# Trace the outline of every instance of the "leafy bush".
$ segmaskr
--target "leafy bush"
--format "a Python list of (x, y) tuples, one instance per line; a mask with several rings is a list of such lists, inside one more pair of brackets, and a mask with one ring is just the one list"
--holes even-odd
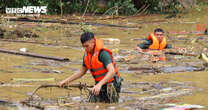
[(147, 8), (147, 13), (178, 13), (179, 11), (177, 7), (179, 4), (180, 3), (176, 0), (146, 0), (141, 4), (146, 4), (150, 7)]
[[(110, 15), (133, 15), (138, 12), (143, 11), (147, 13), (178, 13), (180, 7), (185, 7), (182, 9), (186, 8), (187, 3), (195, 1), (195, 0), (89, 0), (89, 4), (88, 0), (60, 0), (63, 1), (57, 0), (0, 0), (0, 13), (5, 13), (5, 9), (6, 7), (13, 8), (20, 8), (24, 6), (47, 6), (47, 14), (60, 14), (61, 12), (60, 6), (62, 6), (64, 15), (65, 14), (78, 13), (82, 14), (85, 10), (88, 3), (88, 7), (87, 8), (86, 13), (92, 13), (105, 14), (103, 13)], [(207, 3), (206, 0), (197, 0), (199, 5), (203, 3), (208, 5), (208, 1)], [(101, 7), (99, 6), (98, 5), (100, 1), (101, 1), (102, 5)]]
[(107, 6), (109, 9), (108, 13), (107, 14), (111, 15), (115, 14), (119, 15), (117, 14), (128, 15), (132, 15), (136, 13), (137, 11), (137, 10), (132, 2), (132, 0), (110, 0), (112, 1), (108, 1)]

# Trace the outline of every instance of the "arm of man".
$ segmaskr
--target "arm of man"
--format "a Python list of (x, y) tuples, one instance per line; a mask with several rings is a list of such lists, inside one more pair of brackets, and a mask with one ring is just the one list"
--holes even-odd
[(143, 50), (138, 46), (137, 45), (136, 50), (139, 52), (143, 52)]
[(167, 44), (165, 48), (168, 49), (173, 48), (171, 44)]
[(93, 94), (98, 95), (101, 89), (102, 85), (103, 85), (108, 81), (114, 77), (115, 73), (114, 67), (112, 63), (111, 63), (109, 64), (108, 64), (106, 68), (107, 68), (108, 71), (104, 78), (97, 84), (92, 88), (92, 92)]
[(84, 66), (82, 66), (80, 70), (81, 71), (79, 71), (75, 73), (71, 76), (67, 78), (59, 83), (59, 86), (63, 86), (75, 80), (80, 78), (81, 77), (86, 73), (88, 69)]
[(152, 44), (152, 40), (146, 40), (142, 43), (137, 45), (137, 47), (139, 47), (141, 49), (148, 49), (151, 44)]

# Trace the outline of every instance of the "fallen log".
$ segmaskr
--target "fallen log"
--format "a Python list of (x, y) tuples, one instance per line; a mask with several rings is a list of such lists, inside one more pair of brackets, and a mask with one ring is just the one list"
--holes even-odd
[(47, 45), (54, 45), (55, 47), (55, 44), (49, 43), (44, 43), (31, 41), (17, 40), (4, 39), (0, 39), (0, 41), (11, 42), (24, 43), (38, 44)]
[(15, 104), (11, 102), (4, 100), (0, 100), (0, 105), (7, 106), (11, 106), (9, 107), (15, 106)]
[(195, 54), (186, 53), (174, 52), (165, 52), (165, 54), (176, 55), (189, 56), (194, 56), (195, 57), (199, 55)]
[[(27, 22), (31, 22), (46, 23), (56, 23), (65, 24), (69, 24), (80, 25), (80, 23), (78, 22), (74, 22), (64, 21), (58, 20), (60, 21), (56, 20), (42, 20), (28, 19), (24, 19), (18, 18), (20, 19), (13, 18), (7, 19), (10, 21), (18, 21)], [(100, 26), (116, 27), (121, 28), (138, 28), (136, 27), (125, 26), (110, 24), (104, 24), (96, 23), (88, 22), (84, 22), (85, 25)]]
[(202, 35), (206, 33), (204, 32), (196, 32), (198, 31), (190, 32), (178, 32), (170, 31), (166, 33), (171, 34), (173, 34), (178, 35), (176, 34), (184, 35), (193, 34), (197, 34)]
[(62, 61), (66, 62), (71, 61), (67, 58), (64, 58), (52, 56), (39, 55), (39, 54), (25, 52), (21, 52), (12, 50), (0, 49), (1, 54), (2, 53), (6, 53), (10, 54), (19, 55), (31, 57), (40, 58), (45, 59), (58, 61)]
[(8, 42), (12, 42), (23, 43), (38, 44), (46, 46), (57, 46), (68, 47), (74, 49), (81, 50), (79, 49), (80, 47), (79, 46), (75, 46), (71, 45), (67, 44), (69, 45), (62, 45), (51, 43), (47, 43), (37, 42), (31, 41), (17, 40), (4, 39), (0, 39), (0, 41)]
[(168, 20), (157, 20), (153, 21), (146, 21), (140, 22), (137, 24), (148, 24), (157, 23), (168, 22)]
[[(168, 51), (165, 50), (164, 54), (177, 55), (188, 56), (192, 56), (196, 57), (200, 55), (188, 53), (177, 52), (173, 51), (166, 50)], [(131, 53), (140, 54), (149, 55), (153, 55), (155, 52), (155, 54), (159, 54), (161, 52), (162, 55), (163, 51), (157, 51), (159, 52), (155, 51), (150, 51), (152, 50), (146, 52), (132, 51), (131, 52)]]

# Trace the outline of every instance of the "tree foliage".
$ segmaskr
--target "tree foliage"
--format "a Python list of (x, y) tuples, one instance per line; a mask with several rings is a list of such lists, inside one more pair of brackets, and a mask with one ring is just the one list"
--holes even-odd
[(86, 13), (92, 14), (94, 13), (98, 14), (117, 15), (133, 15), (140, 12), (153, 13), (177, 13), (179, 12), (179, 8), (182, 7), (187, 8), (187, 3), (195, 3), (192, 1), (197, 1), (195, 0), (88, 0), (38, 0), (0, 0), (0, 13), (5, 13), (5, 9), (6, 7), (13, 8), (20, 8), (24, 6), (47, 6), (47, 14), (60, 14), (61, 12), (61, 7), (60, 9), (61, 5), (63, 9), (63, 14), (69, 14), (76, 13), (83, 14), (86, 8), (87, 8)]

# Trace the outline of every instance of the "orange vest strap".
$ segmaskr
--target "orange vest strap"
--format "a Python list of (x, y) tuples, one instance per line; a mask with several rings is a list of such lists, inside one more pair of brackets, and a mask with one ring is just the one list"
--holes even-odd
[[(105, 76), (107, 73), (106, 71), (105, 73), (104, 73), (97, 75), (93, 75), (93, 76), (95, 79), (101, 77)], [(118, 72), (116, 72), (115, 76), (116, 74), (119, 78), (121, 76), (118, 76)], [(114, 79), (115, 78), (110, 79), (113, 81)], [(98, 83), (100, 81), (95, 81)], [(110, 80), (110, 82), (111, 82), (111, 81)], [(108, 83), (109, 83), (109, 82), (108, 81)]]
[(103, 67), (102, 67), (95, 69), (90, 69), (91, 72), (94, 72), (99, 71), (103, 69), (105, 69), (104, 65)]
[(93, 75), (94, 78), (98, 78), (106, 75), (107, 72), (104, 72), (104, 73), (97, 75)]
[[(106, 68), (103, 66), (99, 68), (95, 69), (92, 68), (92, 69), (90, 69), (91, 72), (96, 72)], [(113, 64), (114, 65), (114, 68), (116, 67), (116, 64), (115, 63)], [(113, 63), (113, 62), (112, 62)]]

